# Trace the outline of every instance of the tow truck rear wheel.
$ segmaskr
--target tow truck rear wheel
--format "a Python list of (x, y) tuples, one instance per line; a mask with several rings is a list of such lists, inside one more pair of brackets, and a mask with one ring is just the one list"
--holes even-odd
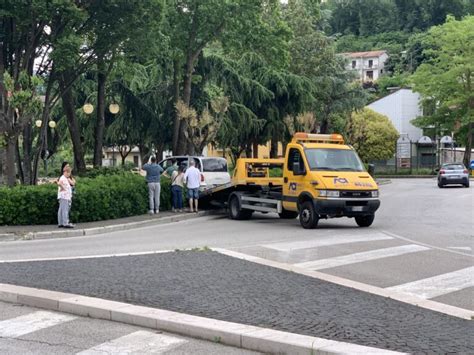
[(245, 209), (242, 209), (241, 206), (240, 200), (238, 196), (234, 194), (230, 196), (229, 201), (229, 216), (231, 219), (238, 220), (247, 220), (251, 218), (253, 211)]
[(299, 217), (301, 226), (306, 229), (312, 229), (316, 228), (319, 220), (319, 217), (315, 210), (312, 202), (311, 201), (307, 201), (302, 203), (299, 209)]
[(298, 212), (290, 211), (286, 210), (282, 210), (282, 212), (278, 214), (281, 219), (296, 219), (294, 218), (298, 217)]
[(355, 217), (356, 223), (357, 223), (359, 227), (368, 227), (373, 223), (375, 216), (376, 215), (368, 215), (364, 216), (359, 216)]

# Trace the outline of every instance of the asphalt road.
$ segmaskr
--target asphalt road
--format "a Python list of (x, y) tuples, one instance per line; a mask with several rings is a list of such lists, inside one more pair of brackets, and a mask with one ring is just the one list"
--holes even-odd
[(258, 353), (230, 347), (219, 344), (144, 328), (109, 321), (87, 318), (61, 313), (53, 312), (25, 306), (0, 302), (0, 354), (6, 354), (80, 354), (84, 355), (119, 354), (167, 354), (171, 355), (182, 354), (256, 354)]
[(366, 229), (357, 227), (354, 220), (346, 219), (322, 220), (318, 229), (310, 231), (302, 229), (296, 219), (292, 221), (281, 220), (275, 215), (256, 215), (251, 221), (232, 221), (225, 218), (208, 217), (183, 222), (112, 233), (106, 235), (55, 240), (10, 242), (0, 245), (0, 260), (14, 260), (140, 252), (155, 250), (172, 250), (207, 246), (225, 248), (282, 262), (288, 263), (361, 282), (410, 294), (467, 309), (474, 310), (474, 263), (473, 259), (474, 235), (474, 188), (450, 187), (439, 190), (434, 179), (401, 179), (380, 187), (382, 204), (373, 225)]

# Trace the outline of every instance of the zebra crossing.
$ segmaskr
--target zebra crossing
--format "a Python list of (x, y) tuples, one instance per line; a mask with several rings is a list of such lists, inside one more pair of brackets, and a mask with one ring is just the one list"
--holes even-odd
[(254, 352), (225, 346), (220, 344), (169, 334), (162, 333), (158, 331), (114, 322), (87, 318), (49, 311), (45, 311), (29, 307), (0, 302), (0, 354), (69, 354), (92, 355), (123, 354), (255, 354)]
[(292, 265), (310, 271), (317, 271), (382, 288), (402, 294), (436, 301), (465, 309), (474, 310), (474, 260), (470, 254), (459, 255), (439, 248), (416, 244), (402, 237), (398, 238), (392, 234), (377, 230), (360, 229), (352, 230), (322, 230), (315, 238), (262, 244), (256, 246), (233, 249), (238, 252)]

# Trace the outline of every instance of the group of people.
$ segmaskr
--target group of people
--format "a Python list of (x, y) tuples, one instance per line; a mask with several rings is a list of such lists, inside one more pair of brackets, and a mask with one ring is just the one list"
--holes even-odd
[(151, 157), (150, 162), (141, 167), (146, 173), (146, 180), (148, 185), (149, 199), (149, 213), (150, 215), (159, 213), (161, 188), (160, 181), (162, 174), (171, 180), (172, 208), (172, 212), (183, 212), (183, 189), (186, 184), (190, 212), (198, 212), (199, 189), (201, 180), (201, 173), (197, 167), (195, 161), (191, 160), (186, 170), (184, 165), (179, 165), (175, 162), (165, 170), (156, 162), (156, 157)]
[[(199, 189), (201, 180), (201, 174), (194, 160), (191, 160), (187, 169), (182, 165), (178, 166), (176, 162), (164, 171), (162, 167), (156, 163), (156, 157), (151, 157), (150, 162), (144, 165), (143, 169), (146, 173), (146, 181), (148, 186), (149, 200), (149, 214), (159, 214), (161, 185), (160, 184), (161, 174), (171, 179), (172, 207), (172, 212), (183, 212), (183, 189), (186, 184), (190, 212), (198, 212)], [(58, 214), (58, 228), (74, 228), (74, 224), (70, 223), (69, 215), (72, 203), (73, 192), (76, 184), (76, 181), (72, 175), (72, 170), (69, 162), (63, 162), (61, 168), (61, 175), (56, 182), (58, 186), (57, 198), (59, 203)]]

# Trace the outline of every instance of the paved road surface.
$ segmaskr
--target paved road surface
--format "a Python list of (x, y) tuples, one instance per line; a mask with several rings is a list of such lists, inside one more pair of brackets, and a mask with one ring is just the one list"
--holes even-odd
[(63, 313), (52, 312), (20, 305), (10, 304), (0, 302), (0, 353), (16, 355), (43, 354), (68, 354), (97, 355), (133, 353), (138, 354), (217, 354), (258, 354), (250, 351), (224, 346), (220, 344), (208, 342), (134, 326), (108, 321), (86, 318)]
[(458, 187), (439, 189), (434, 179), (399, 179), (388, 185), (381, 186), (382, 205), (373, 226), (365, 229), (356, 227), (355, 221), (348, 219), (338, 219), (321, 221), (319, 229), (311, 231), (301, 229), (297, 220), (291, 221), (280, 220), (274, 215), (258, 215), (250, 221), (232, 221), (225, 218), (205, 218), (173, 224), (112, 233), (108, 235), (55, 240), (4, 243), (0, 249), (0, 260), (6, 260), (137, 252), (155, 250), (171, 250), (206, 246), (224, 248), (283, 262), (385, 288), (391, 289), (463, 308), (474, 310), (474, 266), (473, 258), (474, 236), (474, 189)]
[(411, 353), (474, 353), (474, 322), (449, 316), (436, 312), (299, 274), (265, 266), (209, 251), (183, 251), (132, 256), (12, 263), (0, 263), (0, 282), (95, 297), (211, 318), (372, 347)]

